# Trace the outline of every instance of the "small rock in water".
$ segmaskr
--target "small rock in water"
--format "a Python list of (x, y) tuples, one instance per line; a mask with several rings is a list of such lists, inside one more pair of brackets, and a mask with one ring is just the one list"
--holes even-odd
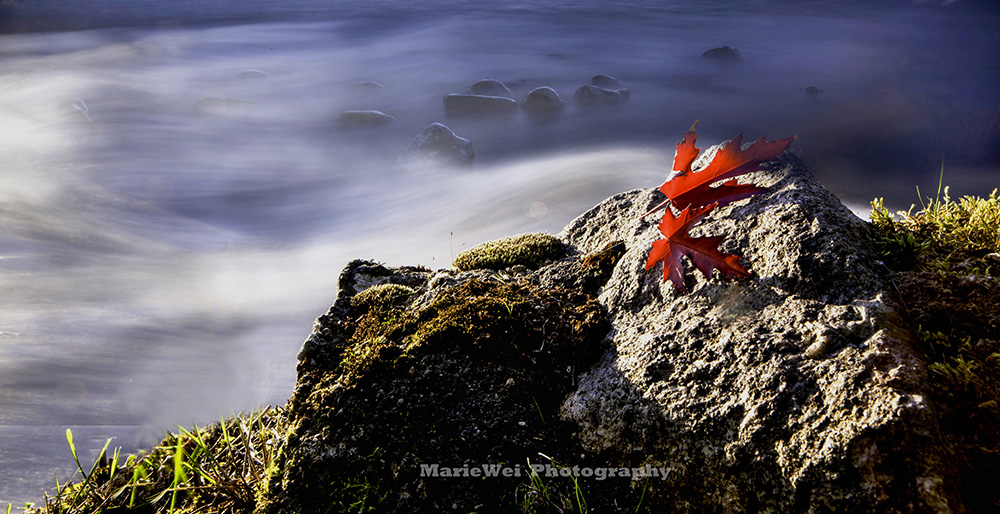
[(355, 84), (355, 88), (363, 91), (380, 92), (385, 90), (385, 87), (381, 84), (377, 82), (373, 81), (366, 81)]
[(612, 90), (619, 90), (624, 88), (624, 83), (616, 78), (601, 74), (593, 76), (590, 80), (589, 85)]
[(605, 104), (618, 104), (626, 101), (630, 98), (630, 93), (628, 89), (622, 89), (612, 90), (590, 85), (582, 86), (574, 93), (574, 99), (578, 105), (587, 106)]
[(737, 49), (727, 46), (717, 47), (706, 51), (702, 54), (701, 58), (720, 62), (741, 62), (746, 60), (742, 53)]
[(443, 124), (435, 122), (422, 130), (411, 142), (401, 156), (403, 160), (432, 167), (437, 167), (442, 165), (461, 166), (467, 166), (471, 165), (475, 155), (471, 142), (467, 139), (457, 136), (453, 131)]
[(517, 104), (513, 99), (499, 96), (473, 95), (469, 94), (449, 94), (444, 97), (444, 103), (446, 114), (450, 116), (495, 115), (513, 114), (516, 110)]
[(491, 96), (513, 98), (513, 92), (503, 83), (493, 79), (485, 79), (477, 82), (471, 86), (470, 91), (473, 95)]
[(353, 110), (340, 112), (337, 116), (337, 121), (344, 126), (360, 128), (382, 126), (396, 119), (392, 116), (376, 110)]
[(803, 91), (807, 94), (813, 96), (820, 95), (823, 91), (819, 88), (815, 86), (809, 86), (803, 89)]
[(540, 87), (529, 92), (522, 102), (522, 106), (527, 113), (531, 114), (535, 113), (542, 114), (546, 114), (559, 112), (565, 109), (565, 104), (555, 90), (549, 87)]
[(246, 69), (248, 70), (241, 71), (238, 76), (241, 79), (256, 79), (265, 78), (270, 76), (270, 74), (261, 70), (255, 69)]

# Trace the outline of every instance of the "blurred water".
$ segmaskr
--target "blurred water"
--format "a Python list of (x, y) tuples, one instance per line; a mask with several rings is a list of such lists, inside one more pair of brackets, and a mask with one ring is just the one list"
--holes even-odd
[[(295, 354), (315, 319), (334, 299), (338, 272), (352, 257), (444, 268), (458, 251), (482, 241), (526, 231), (555, 231), (605, 197), (631, 188), (656, 186), (666, 177), (675, 143), (696, 118), (704, 147), (745, 131), (747, 138), (800, 136), (793, 147), (824, 183), (859, 211), (876, 195), (897, 209), (918, 201), (913, 187), (934, 191), (942, 159), (953, 194), (987, 194), (998, 185), (999, 33), (996, 13), (961, 5), (868, 7), (848, 3), (718, 2), (698, 9), (665, 2), (584, 2), (570, 8), (542, 0), (486, 7), (469, 2), (240, 2), (239, 10), (224, 2), (106, 2), (4, 2), (0, 40), (0, 504), (39, 500), (42, 490), (71, 472), (64, 430), (70, 426), (95, 451), (110, 435), (132, 452), (175, 425), (205, 424), (231, 412), (286, 400), (294, 382)], [(521, 115), (502, 119), (449, 119), (440, 99), (484, 77), (506, 81), (519, 98), (535, 86), (553, 86), (571, 106), (556, 121), (541, 125)], [(477, 156), (473, 169), (419, 169), (399, 164), (397, 157), (420, 129), (439, 120), (473, 142)], [(586, 109), (572, 105), (572, 92), (597, 72), (616, 76), (631, 89), (631, 102), (610, 108)], [(337, 111), (376, 108), (397, 117), (392, 124), (372, 130), (345, 130), (334, 121)], [(739, 48), (749, 61), (729, 67), (698, 58), (703, 51), (723, 44)], [(239, 100), (223, 112), (199, 116), (192, 106), (207, 97)], [(384, 91), (358, 89), (360, 81), (379, 81)], [(817, 96), (802, 91), (811, 85), (824, 90)]]

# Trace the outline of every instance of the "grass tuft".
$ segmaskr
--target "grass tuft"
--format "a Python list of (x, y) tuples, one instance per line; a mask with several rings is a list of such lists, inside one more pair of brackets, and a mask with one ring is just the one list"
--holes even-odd
[(285, 430), (283, 409), (271, 407), (221, 421), (206, 428), (180, 429), (177, 433), (167, 435), (163, 441), (149, 453), (128, 456), (122, 464), (120, 457), (120, 449), (116, 449), (109, 462), (107, 453), (109, 438), (89, 473), (85, 471), (79, 459), (71, 431), (67, 429), (67, 440), (77, 468), (76, 474), (63, 485), (57, 479), (54, 497), (46, 496), (44, 505), (25, 511), (31, 514), (63, 514), (134, 511), (160, 514), (209, 512), (218, 513), (252, 513), (258, 497), (277, 458), (276, 451)]
[(914, 205), (907, 212), (899, 211), (894, 217), (885, 207), (881, 197), (872, 201), (871, 222), (877, 233), (876, 248), (886, 259), (886, 264), (896, 271), (949, 271), (957, 268), (967, 273), (1000, 276), (1000, 200), (995, 189), (987, 198), (971, 197), (967, 196), (957, 201), (951, 200), (948, 187), (943, 188), (943, 197), (928, 200), (917, 213), (913, 214)]

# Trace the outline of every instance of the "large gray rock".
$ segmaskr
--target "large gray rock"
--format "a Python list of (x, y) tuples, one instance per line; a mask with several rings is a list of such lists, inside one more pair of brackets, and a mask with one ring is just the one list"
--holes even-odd
[(614, 328), (609, 337), (613, 349), (598, 366), (584, 374), (576, 391), (563, 403), (562, 416), (578, 424), (580, 440), (590, 452), (638, 453), (647, 463), (672, 469), (667, 486), (657, 491), (674, 512), (948, 512), (962, 507), (948, 504), (954, 490), (932, 405), (923, 362), (898, 324), (892, 286), (881, 279), (880, 264), (865, 246), (865, 225), (814, 179), (799, 160), (786, 153), (776, 170), (756, 174), (756, 182), (770, 191), (714, 212), (697, 232), (725, 236), (721, 250), (740, 255), (754, 276), (739, 281), (705, 280), (700, 273), (687, 273), (688, 295), (663, 282), (659, 268), (644, 270), (651, 243), (660, 237), (657, 215), (639, 216), (664, 199), (658, 190), (636, 190), (612, 197), (568, 225), (561, 235), (583, 253), (618, 240), (628, 248), (599, 297), (609, 312)]
[(443, 124), (435, 122), (423, 129), (411, 142), (401, 156), (402, 160), (415, 164), (433, 167), (444, 166), (468, 166), (472, 164), (475, 154), (471, 142), (467, 139), (457, 136), (453, 131)]
[[(640, 216), (664, 198), (656, 189), (636, 190), (613, 196), (569, 224), (559, 236), (570, 246), (567, 257), (533, 271), (515, 265), (505, 270), (433, 271), (422, 268), (387, 268), (371, 261), (353, 261), (342, 274), (337, 302), (315, 325), (300, 354), (296, 390), (289, 404), (289, 428), (258, 512), (313, 512), (369, 505), (383, 512), (568, 511), (581, 494), (594, 512), (793, 512), (965, 512), (955, 492), (959, 479), (942, 438), (923, 363), (897, 319), (893, 289), (866, 243), (866, 225), (816, 182), (799, 160), (787, 153), (774, 168), (750, 176), (769, 191), (713, 212), (695, 232), (724, 236), (721, 250), (741, 255), (753, 276), (733, 281), (687, 272), (688, 294), (680, 293), (645, 263), (651, 243), (659, 237), (657, 216)], [(437, 463), (459, 471), (497, 463), (510, 471), (545, 462), (541, 455), (577, 475), (573, 483), (558, 474), (543, 476), (544, 488), (524, 474), (489, 478), (424, 477), (423, 466)], [(618, 478), (596, 478), (595, 471), (614, 468)]]

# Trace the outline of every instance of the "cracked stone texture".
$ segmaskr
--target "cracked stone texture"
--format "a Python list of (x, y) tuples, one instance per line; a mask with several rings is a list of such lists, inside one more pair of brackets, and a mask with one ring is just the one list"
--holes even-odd
[[(866, 225), (814, 179), (801, 161), (787, 153), (771, 168), (748, 177), (769, 191), (716, 210), (691, 233), (695, 235), (725, 235), (720, 250), (740, 255), (753, 277), (731, 281), (716, 276), (708, 281), (689, 264), (685, 277), (690, 293), (684, 295), (662, 280), (661, 265), (644, 270), (651, 242), (662, 237), (656, 226), (662, 213), (640, 216), (665, 198), (657, 189), (634, 190), (613, 196), (569, 224), (559, 236), (585, 254), (617, 240), (628, 248), (598, 298), (608, 310), (614, 328), (608, 336), (613, 350), (580, 378), (579, 387), (562, 403), (561, 416), (578, 424), (580, 441), (590, 451), (614, 450), (643, 456), (646, 462), (674, 470), (653, 494), (677, 512), (957, 512), (948, 448), (942, 447), (937, 417), (930, 402), (926, 370), (897, 314), (896, 294), (881, 263), (866, 246)], [(715, 147), (700, 158), (703, 164), (714, 154)]]

